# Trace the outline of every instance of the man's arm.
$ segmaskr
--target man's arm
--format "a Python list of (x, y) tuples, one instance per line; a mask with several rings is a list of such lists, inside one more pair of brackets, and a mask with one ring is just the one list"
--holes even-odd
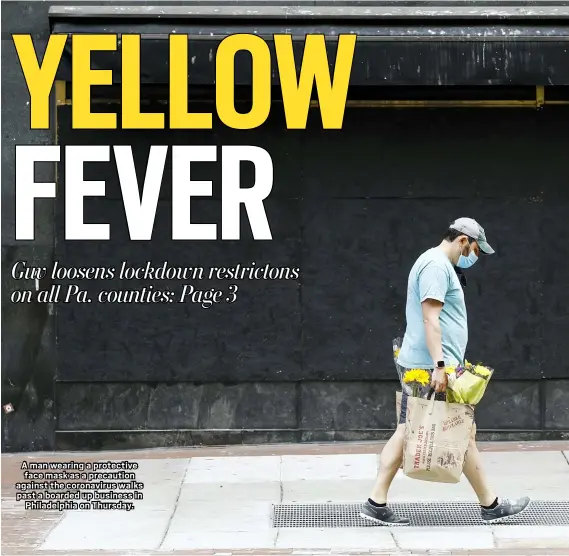
[(422, 307), (423, 319), (425, 330), (426, 343), (435, 368), (433, 372), (431, 386), (438, 392), (442, 392), (446, 389), (447, 381), (446, 373), (444, 369), (440, 370), (436, 369), (436, 363), (444, 359), (442, 347), (442, 337), (440, 325), (440, 315), (448, 288), (448, 277), (444, 270), (436, 265), (428, 265), (419, 276), (419, 290)]
[[(444, 360), (442, 345), (442, 337), (439, 318), (443, 305), (441, 301), (429, 298), (427, 298), (422, 303), (423, 323), (424, 321), (426, 342), (428, 349), (434, 364), (438, 361)], [(431, 387), (437, 392), (444, 392), (446, 389), (448, 378), (444, 369), (436, 369), (433, 371)]]
[(442, 337), (439, 318), (443, 305), (439, 300), (432, 299), (428, 298), (422, 302), (422, 306), (423, 322), (425, 327), (426, 343), (433, 362), (435, 363), (444, 359), (442, 347)]

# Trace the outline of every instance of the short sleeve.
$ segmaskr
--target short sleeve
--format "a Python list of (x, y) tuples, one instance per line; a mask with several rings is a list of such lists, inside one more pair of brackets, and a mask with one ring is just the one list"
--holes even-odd
[(418, 286), (420, 299), (421, 303), (428, 299), (433, 299), (444, 303), (449, 286), (447, 274), (443, 268), (434, 264), (430, 264), (423, 269), (420, 274), (418, 280)]

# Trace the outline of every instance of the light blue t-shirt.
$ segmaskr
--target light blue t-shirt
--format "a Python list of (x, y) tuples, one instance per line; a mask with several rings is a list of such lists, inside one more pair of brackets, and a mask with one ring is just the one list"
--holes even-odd
[(419, 257), (411, 269), (408, 282), (406, 313), (407, 326), (398, 359), (399, 365), (406, 368), (417, 368), (432, 369), (434, 364), (426, 343), (425, 330), (422, 311), (422, 302), (429, 298), (443, 302), (440, 318), (443, 354), (446, 365), (455, 365), (463, 362), (468, 340), (467, 316), (463, 290), (454, 268), (447, 256), (440, 248), (436, 247), (428, 250)]

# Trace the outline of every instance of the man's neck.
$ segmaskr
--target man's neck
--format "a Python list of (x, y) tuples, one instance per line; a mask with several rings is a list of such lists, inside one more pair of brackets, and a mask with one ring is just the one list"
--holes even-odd
[(438, 247), (438, 248), (442, 250), (448, 258), (451, 263), (451, 264), (455, 265), (459, 261), (455, 260), (454, 261), (453, 252), (453, 247), (451, 243), (445, 240), (444, 239)]

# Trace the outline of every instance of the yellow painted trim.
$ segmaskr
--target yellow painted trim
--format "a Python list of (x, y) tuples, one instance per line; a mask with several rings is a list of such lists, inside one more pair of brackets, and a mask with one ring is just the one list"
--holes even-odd
[[(541, 108), (547, 105), (569, 105), (569, 100), (559, 100), (545, 101), (545, 91), (543, 86), (536, 86), (536, 98), (532, 100), (350, 100), (346, 101), (346, 107), (353, 108), (461, 108), (469, 107), (484, 108)], [(71, 99), (66, 98), (66, 82), (58, 80), (56, 84), (56, 102), (57, 106), (73, 104)], [(93, 103), (105, 103), (120, 104), (120, 99), (93, 99)], [(310, 108), (319, 108), (319, 101), (311, 101)], [(274, 102), (282, 103), (282, 99)]]
[(66, 98), (66, 81), (56, 80), (55, 85), (55, 89), (56, 105), (71, 105), (71, 100)]
[[(474, 107), (530, 107), (535, 108), (537, 104), (537, 100), (349, 100), (345, 103), (347, 107), (360, 107), (364, 108), (387, 107), (459, 107), (469, 106)], [(120, 104), (122, 100), (114, 98), (96, 98), (92, 100), (93, 104)], [(555, 100), (553, 101), (545, 101), (544, 105), (569, 105), (569, 100)], [(191, 103), (199, 103), (214, 104), (215, 100), (193, 99)], [(153, 102), (164, 105), (168, 104), (168, 100), (158, 99), (154, 99)], [(318, 101), (311, 101), (310, 108), (316, 108), (320, 107)], [(142, 99), (140, 103), (145, 104), (152, 102), (147, 99)], [(282, 100), (272, 100), (277, 104), (282, 104)], [(64, 104), (71, 105), (72, 103), (69, 98)], [(242, 103), (247, 101), (236, 100), (236, 103)]]
[(536, 104), (537, 108), (540, 108), (544, 106), (545, 102), (545, 95), (544, 86), (536, 86)]
[[(390, 107), (394, 108), (413, 107), (417, 108), (436, 107), (475, 107), (486, 108), (497, 107), (504, 108), (508, 107), (517, 108), (523, 107), (536, 108), (536, 101), (532, 100), (435, 100), (370, 100), (368, 101), (347, 101), (346, 106), (357, 108), (373, 108)], [(311, 101), (311, 107), (318, 108), (318, 101)]]

